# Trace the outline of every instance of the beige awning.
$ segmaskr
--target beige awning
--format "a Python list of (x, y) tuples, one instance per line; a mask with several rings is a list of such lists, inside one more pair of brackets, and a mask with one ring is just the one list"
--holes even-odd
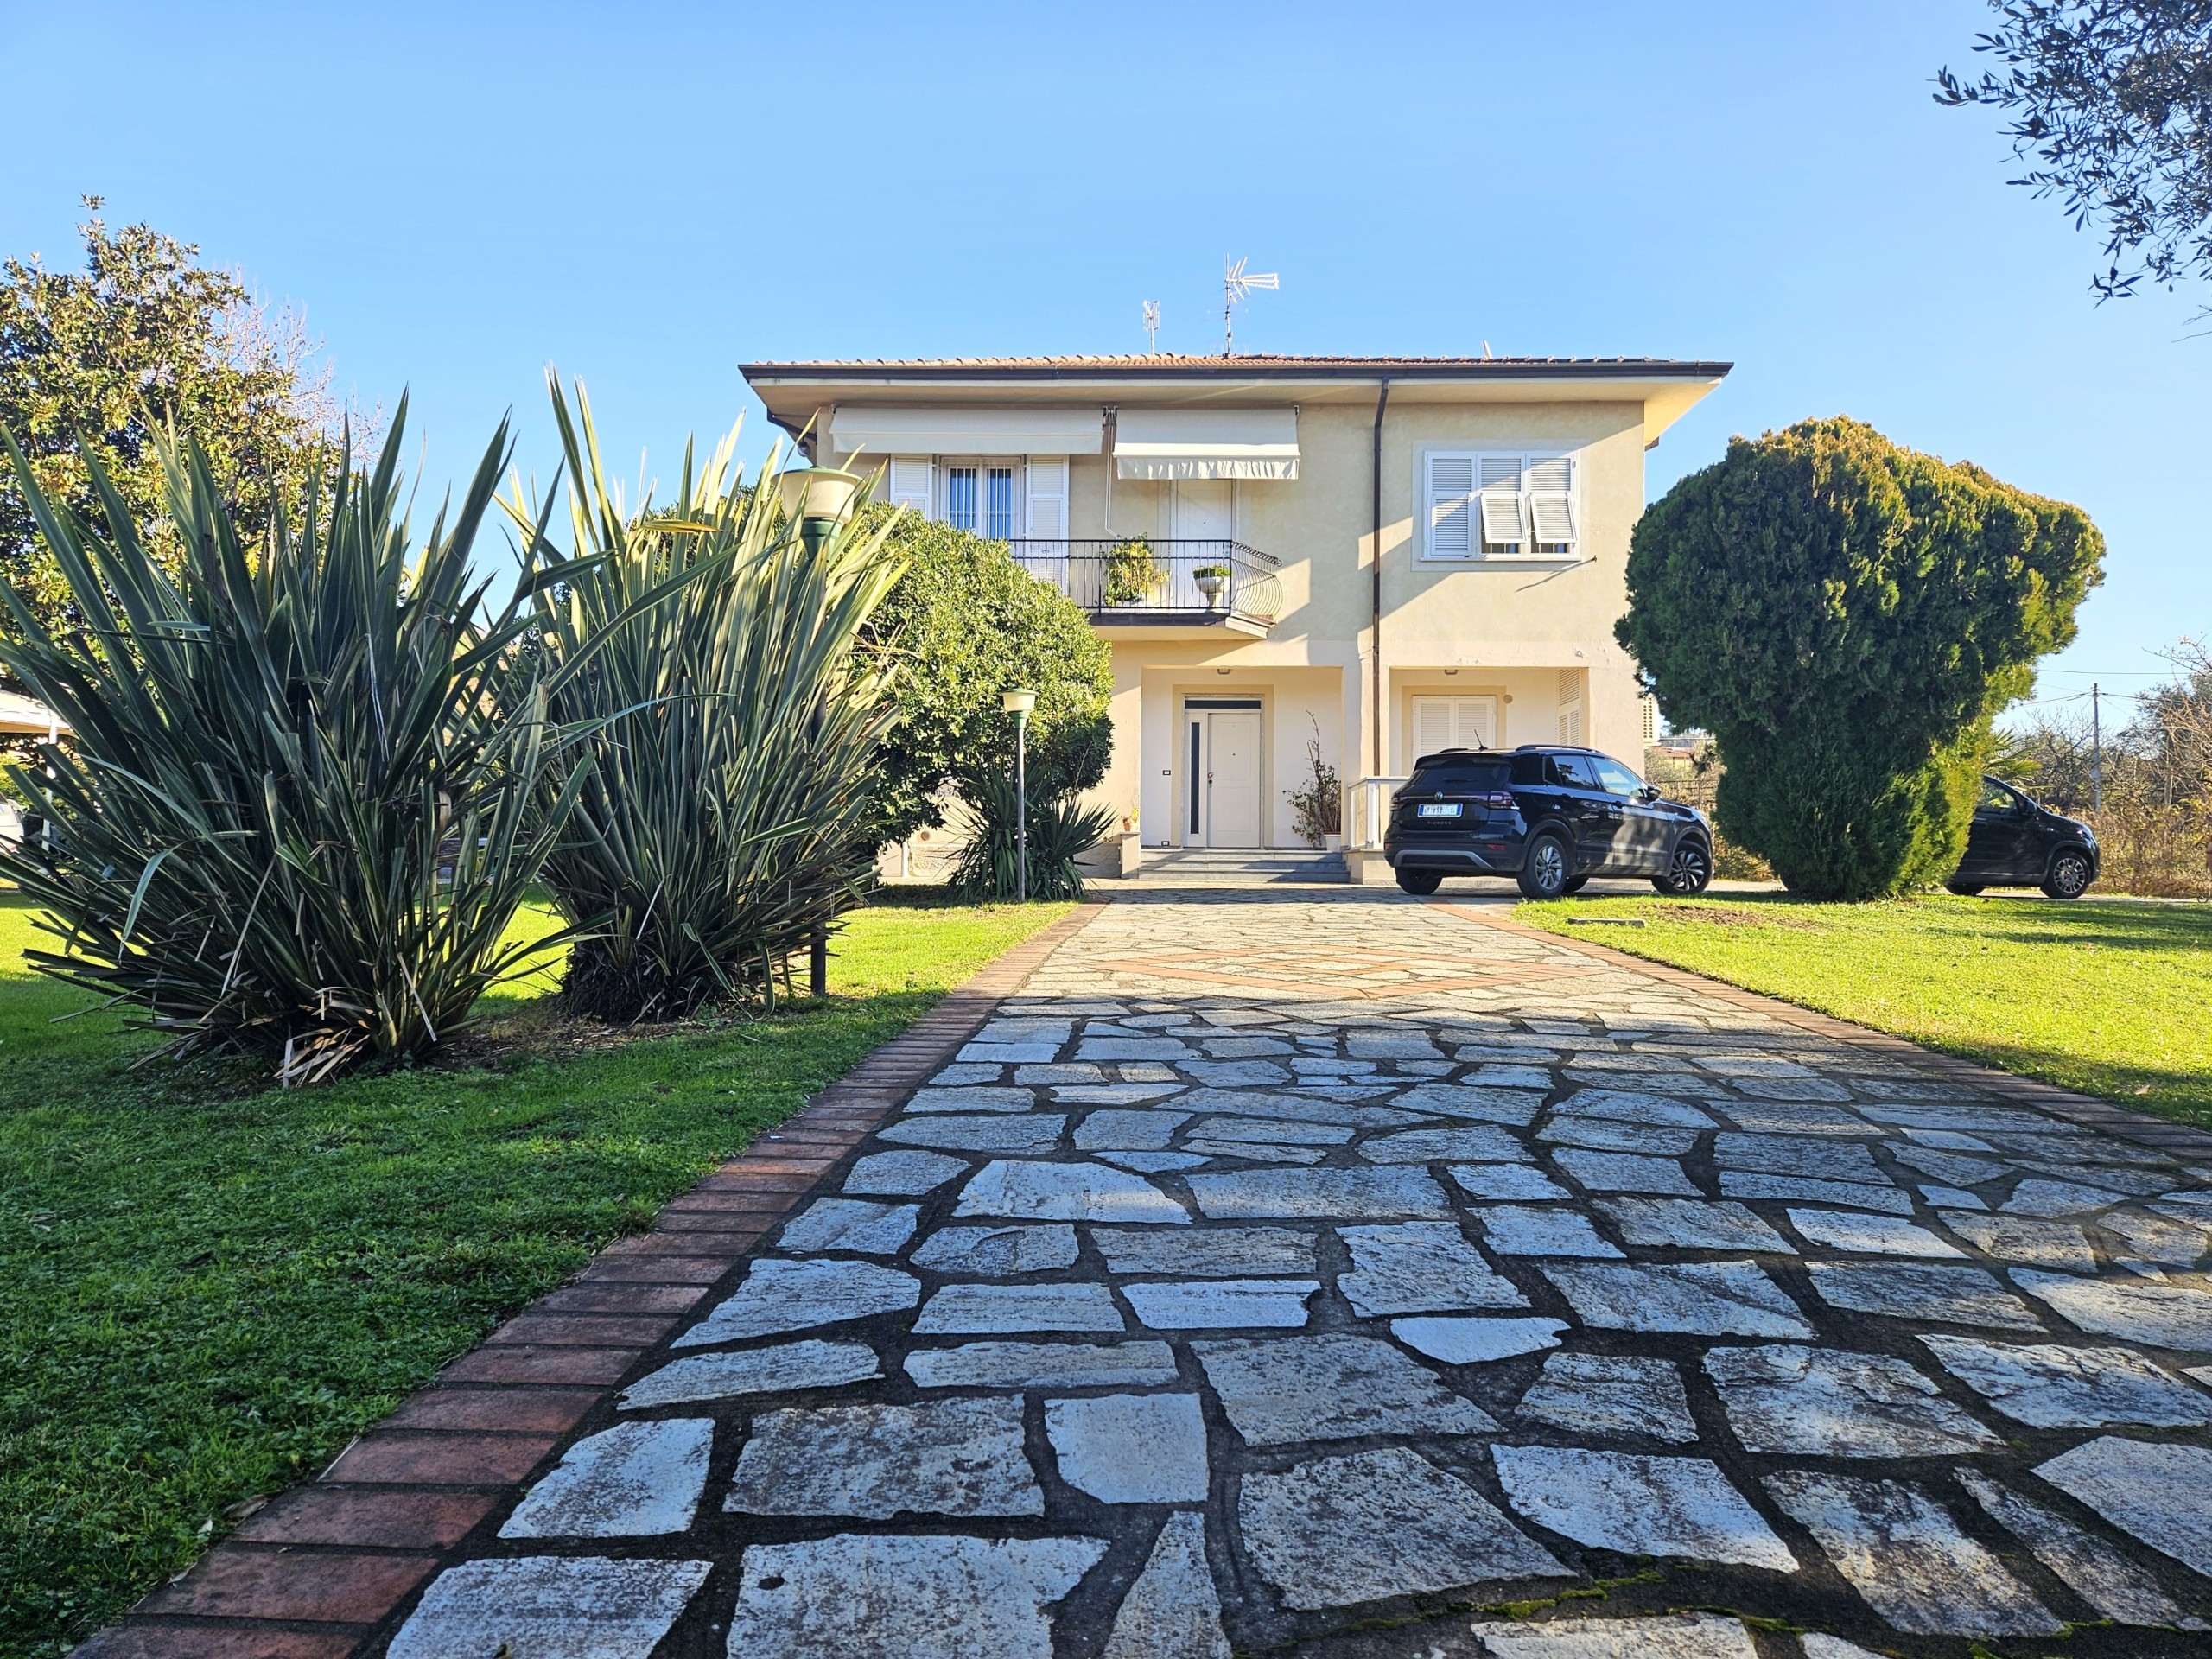
[(61, 721), (54, 711), (33, 699), (20, 694), (0, 690), (0, 734), (16, 735), (29, 734), (46, 736), (69, 729), (67, 722)]
[(860, 452), (868, 457), (937, 455), (1054, 455), (1098, 454), (1103, 449), (1103, 409), (1097, 404), (1071, 408), (838, 404), (830, 423), (830, 445), (841, 456)]
[(1295, 410), (1287, 407), (1249, 409), (1122, 409), (1118, 415), (1114, 453), (1116, 475), (1123, 479), (1178, 480), (1294, 480), (1298, 475), (1299, 455)]

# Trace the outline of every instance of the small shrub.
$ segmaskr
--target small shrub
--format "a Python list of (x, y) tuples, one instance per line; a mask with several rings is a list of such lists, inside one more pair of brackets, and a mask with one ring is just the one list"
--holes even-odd
[(1104, 596), (1108, 605), (1137, 605), (1149, 599), (1162, 580), (1163, 572), (1147, 540), (1139, 537), (1126, 540), (1109, 550), (1106, 556)]
[[(950, 885), (957, 895), (970, 899), (1012, 898), (1017, 891), (1019, 860), (1017, 790), (1011, 773), (993, 771), (967, 781), (961, 791), (972, 826)], [(1031, 899), (1079, 899), (1085, 889), (1077, 860), (1097, 845), (1114, 827), (1115, 815), (1108, 806), (1085, 808), (1073, 791), (1042, 797), (1032, 792), (1028, 804), (1029, 854), (1027, 893)]]
[(1341, 833), (1342, 788), (1338, 770), (1324, 760), (1317, 721), (1308, 714), (1315, 729), (1305, 744), (1308, 774), (1303, 782), (1283, 791), (1293, 810), (1294, 830), (1312, 847), (1322, 847), (1325, 836)]

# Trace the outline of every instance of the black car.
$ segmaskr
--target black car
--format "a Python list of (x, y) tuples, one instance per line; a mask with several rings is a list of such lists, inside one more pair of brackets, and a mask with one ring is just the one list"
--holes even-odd
[(2080, 897), (2099, 876), (2101, 860), (2094, 832), (2086, 823), (2045, 809), (2017, 788), (1994, 777), (1984, 776), (1982, 792), (1974, 814), (1967, 849), (1958, 869), (1946, 885), (1953, 893), (1973, 895), (1991, 886), (2037, 886), (2050, 898), (2069, 899)]
[(1592, 749), (1530, 744), (1510, 752), (1452, 749), (1422, 756), (1394, 800), (1383, 850), (1402, 888), (1413, 894), (1433, 893), (1445, 875), (1516, 875), (1524, 895), (1547, 899), (1573, 893), (1597, 874), (1647, 876), (1662, 893), (1688, 895), (1704, 891), (1712, 875), (1712, 830), (1700, 811), (1663, 798), (1621, 763)]

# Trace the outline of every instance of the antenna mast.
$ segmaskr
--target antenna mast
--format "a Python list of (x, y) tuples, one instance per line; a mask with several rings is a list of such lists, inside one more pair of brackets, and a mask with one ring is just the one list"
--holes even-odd
[(1235, 304), (1248, 300), (1250, 293), (1257, 289), (1280, 290), (1280, 281), (1278, 273), (1246, 273), (1244, 258), (1225, 262), (1224, 289), (1224, 357), (1233, 355), (1233, 308)]
[(1156, 338), (1160, 315), (1159, 302), (1147, 300), (1142, 302), (1142, 327), (1147, 336), (1147, 354), (1157, 355)]

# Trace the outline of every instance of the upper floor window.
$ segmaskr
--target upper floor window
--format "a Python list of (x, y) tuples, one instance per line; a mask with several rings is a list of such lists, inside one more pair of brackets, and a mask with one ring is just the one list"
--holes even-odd
[(1014, 467), (1010, 465), (956, 461), (944, 466), (942, 514), (944, 523), (995, 540), (1011, 539), (1018, 534)]
[(1431, 451), (1424, 457), (1424, 536), (1421, 556), (1433, 560), (1572, 558), (1579, 553), (1579, 459), (1574, 454), (1541, 451)]

